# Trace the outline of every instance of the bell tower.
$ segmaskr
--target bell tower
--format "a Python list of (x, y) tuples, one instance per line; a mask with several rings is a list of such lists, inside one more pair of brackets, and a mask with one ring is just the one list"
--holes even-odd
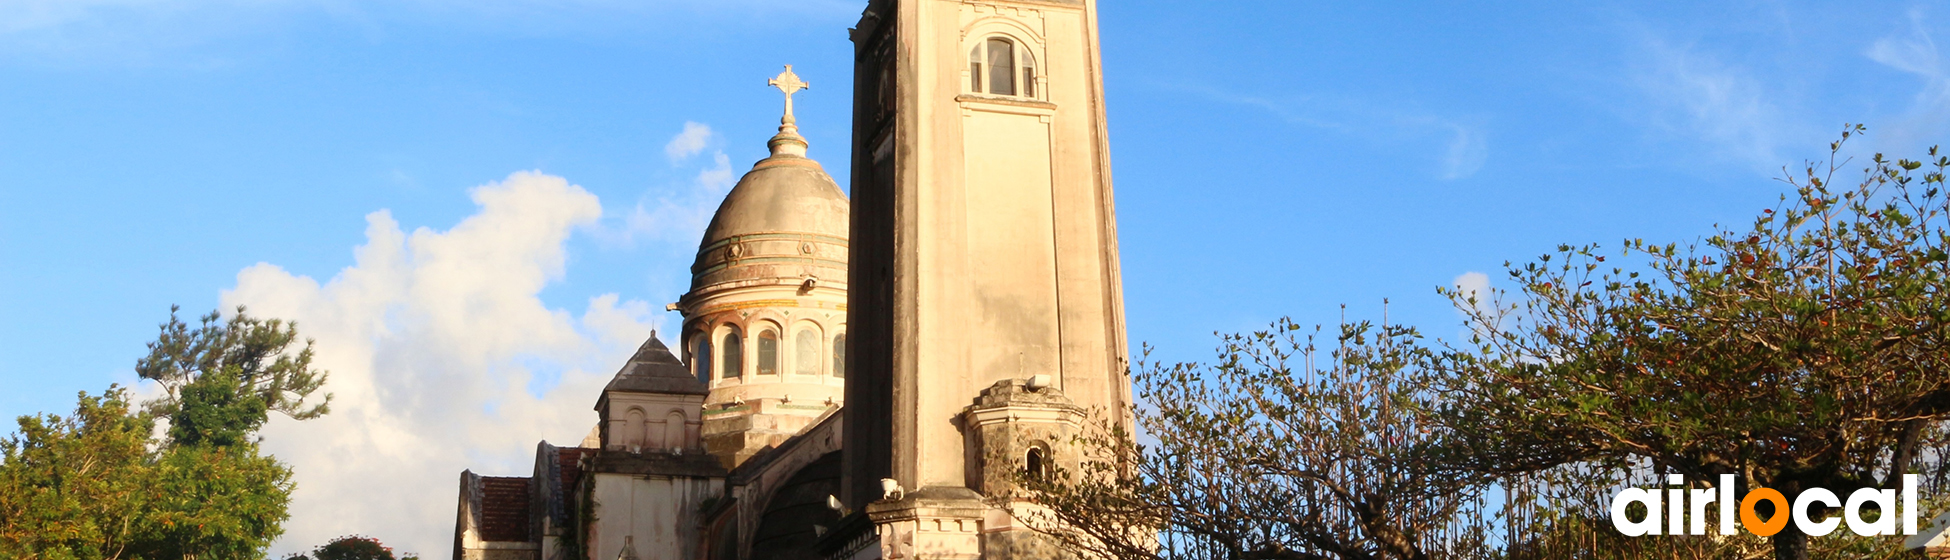
[[(878, 526), (886, 557), (1032, 557), (997, 539), (1014, 525), (1009, 516), (983, 504), (999, 480), (1033, 456), (1062, 463), (1065, 450), (1050, 444), (999, 441), (1011, 434), (1053, 434), (1057, 424), (1078, 422), (1083, 410), (1122, 415), (1131, 402), (1094, 0), (873, 0), (852, 34), (856, 54), (848, 324), (853, 334), (845, 403), (844, 503), (866, 510)], [(1007, 402), (1040, 402), (1039, 426), (1018, 426)], [(891, 479), (902, 491), (885, 492), (880, 479)]]

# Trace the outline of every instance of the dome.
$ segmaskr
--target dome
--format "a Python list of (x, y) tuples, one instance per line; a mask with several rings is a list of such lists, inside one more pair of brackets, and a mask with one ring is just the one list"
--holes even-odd
[(788, 113), (777, 135), (767, 142), (772, 155), (756, 163), (728, 194), (705, 231), (692, 269), (694, 290), (728, 282), (764, 279), (786, 279), (796, 282), (810, 278), (845, 283), (850, 204), (846, 196), (818, 162), (805, 156), (807, 146)]

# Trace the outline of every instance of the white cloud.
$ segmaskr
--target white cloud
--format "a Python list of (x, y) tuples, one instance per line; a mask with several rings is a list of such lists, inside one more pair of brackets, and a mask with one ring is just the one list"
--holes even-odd
[[(654, 198), (647, 194), (625, 217), (622, 231), (605, 232), (603, 237), (622, 245), (631, 245), (642, 240), (666, 242), (680, 247), (693, 248), (724, 197), (736, 183), (738, 178), (726, 153), (720, 150), (713, 152), (708, 166), (698, 170), (690, 183), (674, 189), (654, 192)], [(665, 151), (672, 156), (672, 168), (683, 169), (688, 158), (704, 150), (706, 140), (714, 134), (708, 125), (688, 121), (684, 129), (669, 141)]]
[(1476, 301), (1472, 306), (1479, 312), (1488, 312), (1494, 309), (1489, 300), (1491, 296), (1490, 279), (1485, 273), (1470, 271), (1456, 277), (1451, 283), (1461, 298), (1465, 300), (1474, 297)]
[(1782, 148), (1819, 145), (1824, 135), (1787, 116), (1791, 113), (1782, 106), (1781, 94), (1741, 67), (1724, 63), (1712, 55), (1683, 46), (1676, 46), (1651, 36), (1642, 42), (1641, 60), (1628, 79), (1652, 104), (1653, 121), (1673, 134), (1703, 141), (1711, 150), (1754, 166), (1760, 172), (1774, 174), (1791, 161), (1782, 156)]
[(1501, 313), (1495, 300), (1497, 295), (1491, 284), (1489, 276), (1480, 272), (1470, 271), (1459, 275), (1451, 281), (1459, 305), (1467, 305), (1469, 309), (1457, 308), (1457, 313), (1466, 323), (1458, 335), (1466, 339), (1472, 335), (1488, 334), (1481, 326), (1474, 323), (1476, 317), (1484, 317), (1494, 321), (1500, 320)]
[[(316, 364), (331, 372), (326, 390), (336, 394), (331, 415), (302, 423), (276, 416), (264, 431), (266, 450), (293, 466), (298, 486), (286, 532), (274, 551), (299, 551), (348, 533), (366, 534), (424, 557), (439, 557), (450, 547), (458, 476), (463, 468), (498, 475), (527, 475), (538, 440), (574, 445), (597, 420), (590, 406), (614, 367), (648, 335), (657, 318), (648, 303), (606, 295), (591, 299), (579, 315), (544, 304), (537, 294), (564, 274), (567, 259), (565, 244), (574, 231), (596, 224), (602, 213), (597, 197), (559, 177), (524, 171), (470, 191), (479, 211), (445, 231), (421, 228), (406, 234), (386, 210), (367, 215), (366, 243), (355, 250), (354, 263), (324, 283), (263, 262), (240, 271), (235, 287), (222, 293), (223, 308), (246, 304), (253, 314), (296, 320), (303, 335), (317, 340)], [(535, 378), (560, 375), (554, 387), (537, 392)]]
[(1874, 42), (1864, 54), (1872, 60), (1894, 69), (1917, 76), (1923, 83), (1905, 114), (1890, 121), (1881, 131), (1886, 143), (1905, 151), (1914, 149), (1917, 144), (1941, 141), (1945, 130), (1950, 127), (1950, 69), (1943, 63), (1943, 56), (1926, 27), (1921, 10), (1912, 10), (1909, 14), (1909, 28), (1907, 33), (1880, 38)]
[(735, 185), (736, 178), (731, 168), (728, 156), (721, 151), (714, 154), (712, 167), (700, 171), (696, 179), (696, 186), (705, 192), (717, 195), (721, 197)]
[(1472, 129), (1458, 125), (1450, 124), (1453, 135), (1442, 160), (1441, 179), (1448, 180), (1462, 179), (1473, 175), (1480, 170), (1487, 158), (1487, 144), (1480, 133)]
[(704, 150), (714, 134), (708, 125), (695, 122), (686, 122), (683, 131), (671, 139), (665, 146), (665, 151), (669, 159), (675, 162), (683, 160), (695, 155)]

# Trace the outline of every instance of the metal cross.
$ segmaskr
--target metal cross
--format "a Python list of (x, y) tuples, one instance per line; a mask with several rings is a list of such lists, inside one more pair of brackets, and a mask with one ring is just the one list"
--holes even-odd
[(792, 95), (801, 90), (810, 88), (810, 84), (801, 81), (797, 75), (793, 73), (791, 65), (785, 65), (785, 71), (775, 78), (768, 80), (768, 85), (778, 88), (785, 94), (785, 119), (793, 120), (793, 110)]

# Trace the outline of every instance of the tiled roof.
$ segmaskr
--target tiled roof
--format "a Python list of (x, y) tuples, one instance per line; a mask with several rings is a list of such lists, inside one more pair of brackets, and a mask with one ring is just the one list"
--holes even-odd
[(560, 478), (560, 489), (564, 495), (572, 495), (581, 473), (579, 462), (580, 458), (586, 454), (594, 452), (596, 450), (577, 447), (557, 449)]
[(530, 506), (531, 500), (530, 477), (481, 477), (481, 515), (480, 538), (485, 541), (528, 542), (532, 540), (530, 536)]
[(701, 381), (659, 340), (653, 335), (621, 369), (606, 387), (605, 391), (704, 395), (709, 392), (709, 388)]

